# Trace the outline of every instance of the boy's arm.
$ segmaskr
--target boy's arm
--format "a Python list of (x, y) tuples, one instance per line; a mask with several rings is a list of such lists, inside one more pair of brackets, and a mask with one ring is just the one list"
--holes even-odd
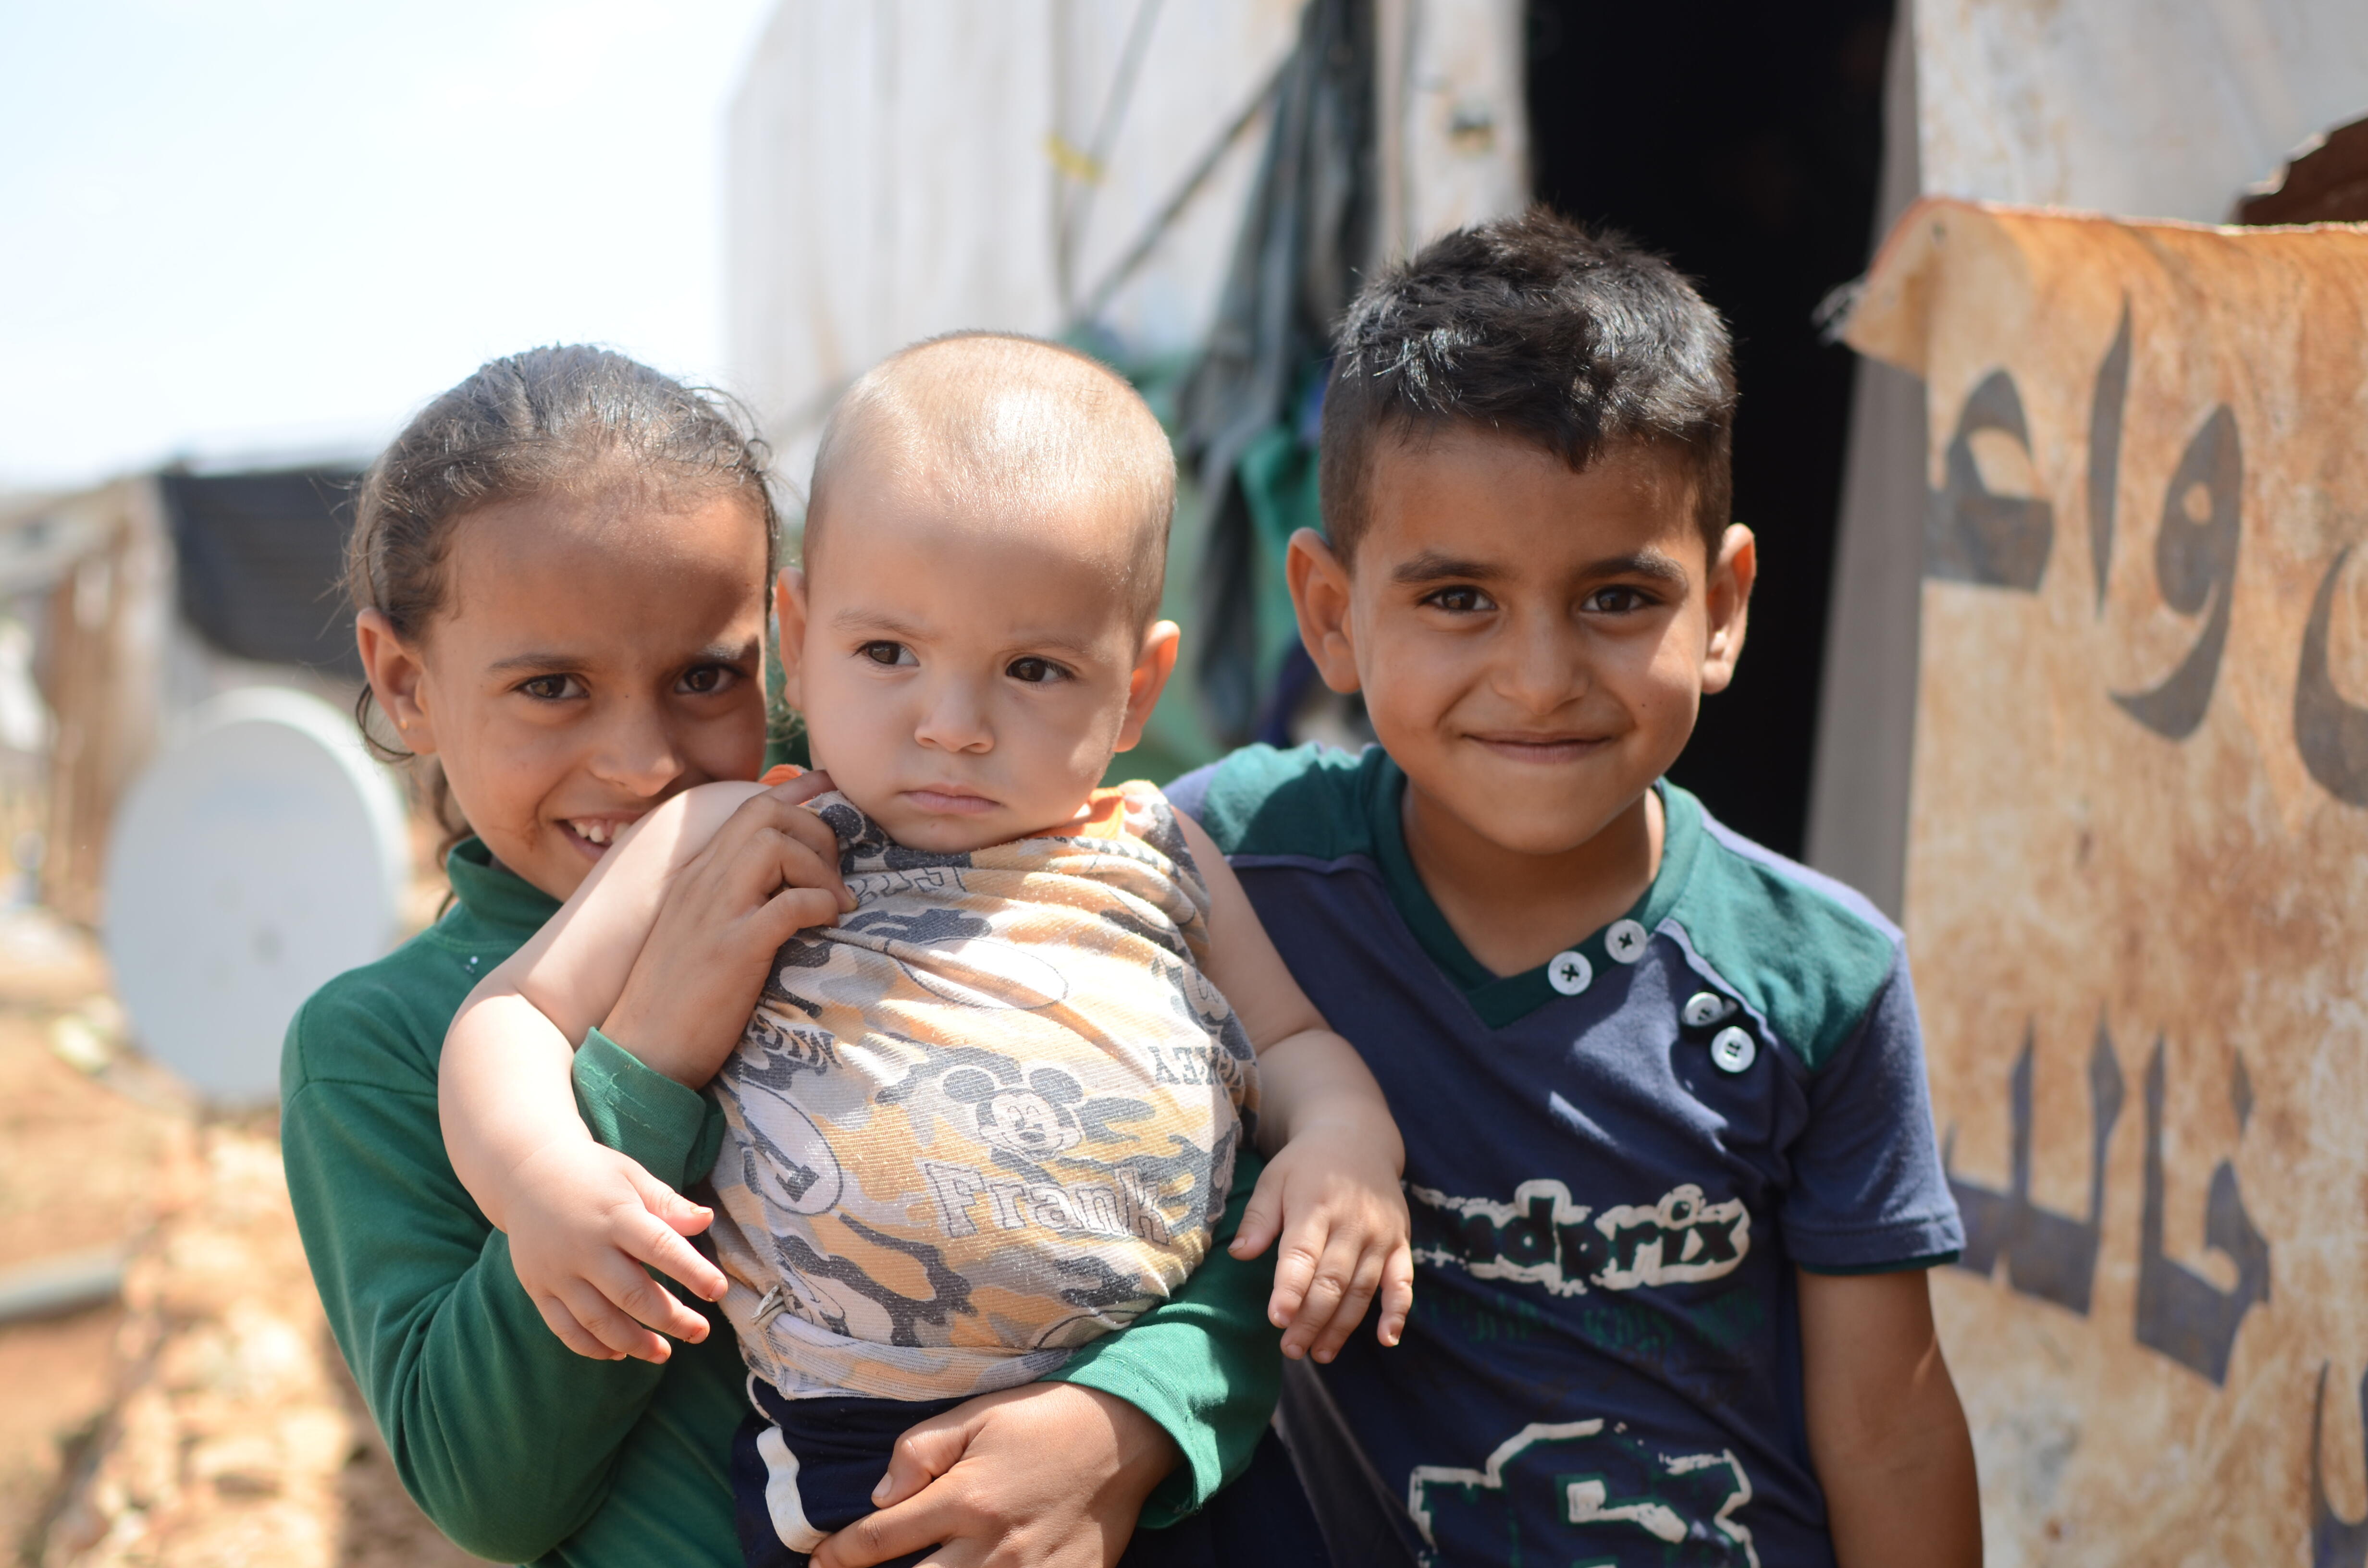
[(1410, 1222), (1402, 1189), (1404, 1143), (1377, 1082), (1350, 1044), (1333, 1031), (1292, 976), (1221, 852), (1199, 824), (1178, 812), (1178, 821), (1211, 894), (1206, 977), (1224, 994), (1259, 1057), (1259, 1147), (1270, 1159), (1229, 1250), (1238, 1258), (1256, 1257), (1280, 1236), (1269, 1314), (1286, 1329), (1281, 1350), (1291, 1357), (1332, 1360), (1377, 1293), (1383, 1301), (1377, 1334), (1384, 1346), (1396, 1344), (1412, 1301)]
[(1975, 1460), (1967, 1426), (1934, 1330), (1925, 1270), (1852, 1276), (1797, 1273), (1806, 1426), (1813, 1459), (1827, 1498), (1829, 1526), (1839, 1568), (1887, 1568), (1891, 1565), (1976, 1568), (1983, 1558)]
[(1935, 1140), (1911, 976), (1898, 935), (1884, 927), (1890, 960), (1855, 1028), (1808, 1079), (1809, 1120), (1791, 1150), (1793, 1173), (1781, 1212), (1783, 1244), (1795, 1262), (1807, 1425), (1814, 1461), (1828, 1498), (1831, 1532), (1842, 1568), (1879, 1568), (1891, 1563), (1973, 1564), (1981, 1561), (1974, 1461), (1966, 1424), (1935, 1336), (1927, 1284), (1929, 1268), (1954, 1258), (1964, 1240)]

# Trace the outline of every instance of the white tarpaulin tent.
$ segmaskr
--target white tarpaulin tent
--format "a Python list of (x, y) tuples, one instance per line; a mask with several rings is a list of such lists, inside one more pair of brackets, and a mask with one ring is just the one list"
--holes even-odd
[[(1209, 328), (1266, 132), (1268, 89), (1299, 32), (1298, 0), (1104, 0), (949, 6), (902, 0), (783, 0), (756, 48), (732, 108), (727, 183), (730, 334), (734, 381), (783, 451), (783, 472), (801, 479), (817, 420), (847, 381), (898, 346), (932, 334), (973, 326), (1053, 335), (1091, 323), (1133, 358), (1149, 359), (1198, 347)], [(1375, 9), (1383, 250), (1399, 250), (1449, 226), (1519, 208), (1527, 193), (1519, 0), (1379, 0)]]

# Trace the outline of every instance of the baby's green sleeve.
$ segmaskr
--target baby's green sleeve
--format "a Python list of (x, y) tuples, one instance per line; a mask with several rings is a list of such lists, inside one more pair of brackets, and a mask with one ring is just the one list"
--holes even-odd
[(1281, 1333), (1265, 1315), (1273, 1279), (1273, 1249), (1255, 1260), (1237, 1260), (1227, 1250), (1263, 1165), (1247, 1150), (1235, 1163), (1233, 1187), (1206, 1258), (1173, 1297), (1121, 1333), (1108, 1335), (1081, 1349), (1053, 1379), (1103, 1392), (1139, 1407), (1172, 1437), (1184, 1460), (1153, 1494), (1140, 1517), (1142, 1527), (1158, 1528), (1195, 1511), (1245, 1467), (1271, 1418), (1279, 1396)]

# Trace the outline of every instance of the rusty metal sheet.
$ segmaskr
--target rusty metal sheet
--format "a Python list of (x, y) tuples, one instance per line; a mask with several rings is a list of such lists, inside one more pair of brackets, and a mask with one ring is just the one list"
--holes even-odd
[(1937, 1310), (1975, 1436), (1993, 1563), (2362, 1565), (2368, 1551), (2368, 228), (2220, 230), (1933, 201), (1910, 210), (1884, 245), (1846, 335), (1854, 347), (1925, 376), (1930, 420), (1920, 667), (1906, 909), (1945, 1155), (1969, 1231), (1964, 1264), (1936, 1276)]

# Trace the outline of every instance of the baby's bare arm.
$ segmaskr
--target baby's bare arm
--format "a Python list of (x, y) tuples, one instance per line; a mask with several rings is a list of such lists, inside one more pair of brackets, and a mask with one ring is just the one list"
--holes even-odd
[(1260, 1094), (1258, 1142), (1270, 1158), (1231, 1248), (1236, 1256), (1253, 1257), (1281, 1237), (1270, 1318), (1284, 1329), (1285, 1355), (1331, 1360), (1378, 1291), (1383, 1301), (1378, 1334), (1383, 1344), (1395, 1344), (1411, 1304), (1410, 1222), (1402, 1189), (1404, 1143), (1377, 1082), (1349, 1042), (1332, 1030), (1290, 973), (1235, 875), (1203, 829), (1179, 813), (1178, 819), (1210, 892), (1208, 978), (1227, 996), (1258, 1055)]
[(846, 901), (830, 830), (798, 802), (828, 785), (817, 778), (768, 791), (754, 784), (712, 784), (677, 796), (635, 824), (540, 933), (474, 990), (449, 1029), (438, 1084), (443, 1129), (455, 1171), (494, 1224), (511, 1234), (513, 1265), (556, 1333), (584, 1353), (665, 1357), (664, 1343), (629, 1320), (695, 1338), (704, 1324), (650, 1284), (637, 1265), (646, 1262), (711, 1297), (722, 1289), (721, 1276), (679, 1241), (711, 1218), (623, 1157), (596, 1145), (575, 1112), (572, 1052), (597, 1023), (648, 1066), (692, 1087), (702, 1085), (739, 1036), (773, 951), (799, 926), (827, 922)]
[(674, 881), (717, 834), (742, 803), (767, 791), (756, 783), (721, 782), (700, 786), (672, 798), (634, 824), (555, 915), (472, 994), (472, 1002), (501, 983), (526, 999), (571, 1042), (578, 1042), (615, 1007)]
[(1260, 1073), (1260, 1147), (1269, 1154), (1316, 1123), (1353, 1126), (1388, 1151), (1392, 1165), (1403, 1167), (1403, 1147), (1379, 1086), (1350, 1044), (1332, 1030), (1291, 974), (1229, 866), (1203, 829), (1179, 812), (1179, 823), (1210, 892), (1208, 978), (1224, 993), (1258, 1054)]
[(667, 801), (633, 825), (541, 931), (475, 986), (449, 1028), (439, 1074), (439, 1109), (453, 1169), (495, 1226), (506, 1229), (507, 1177), (535, 1153), (556, 1142), (589, 1139), (575, 1111), (571, 1078), (572, 1051), (617, 1003), (674, 874), (714, 835), (732, 809), (759, 789), (757, 785), (710, 785)]

